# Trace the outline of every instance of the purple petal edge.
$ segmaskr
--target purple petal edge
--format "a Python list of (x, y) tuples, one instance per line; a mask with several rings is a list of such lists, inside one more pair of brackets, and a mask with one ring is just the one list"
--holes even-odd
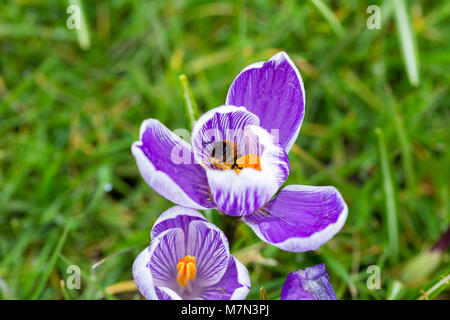
[(262, 208), (247, 216), (243, 217), (243, 221), (252, 228), (259, 238), (266, 242), (286, 251), (299, 252), (312, 250), (316, 250), (324, 243), (333, 237), (343, 226), (346, 220), (348, 212), (348, 208), (342, 196), (335, 188), (330, 186), (324, 187), (318, 187), (295, 185), (290, 185), (281, 190), (275, 198), (268, 203)]
[(148, 119), (142, 123), (140, 130), (140, 141), (134, 142), (131, 149), (136, 161), (139, 171), (146, 182), (151, 187), (158, 193), (174, 203), (188, 207), (199, 209), (205, 209), (214, 207), (214, 204), (208, 200), (209, 194), (207, 181), (205, 172), (201, 165), (195, 163), (193, 154), (190, 145), (168, 129), (157, 120), (153, 119)]
[(260, 118), (260, 126), (271, 132), (272, 129), (279, 130), (279, 141), (288, 154), (298, 136), (304, 116), (305, 100), (305, 93), (303, 81), (298, 69), (288, 55), (284, 52), (279, 52), (267, 61), (254, 63), (246, 67), (236, 78), (230, 88), (227, 95), (226, 104), (243, 106)]
[(185, 234), (187, 234), (189, 225), (191, 221), (198, 220), (207, 222), (206, 218), (202, 214), (197, 211), (193, 209), (181, 206), (175, 206), (170, 208), (161, 214), (155, 222), (152, 229), (151, 234), (151, 239), (155, 238), (164, 231), (173, 228), (179, 228), (183, 230)]

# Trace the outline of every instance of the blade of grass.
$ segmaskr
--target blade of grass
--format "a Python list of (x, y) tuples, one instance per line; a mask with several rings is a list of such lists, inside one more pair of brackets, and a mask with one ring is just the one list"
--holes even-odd
[(390, 257), (394, 263), (398, 259), (399, 245), (397, 219), (397, 208), (395, 198), (394, 184), (392, 175), (390, 169), (384, 134), (381, 128), (376, 128), (375, 131), (378, 141), (379, 153), (381, 165), (383, 185), (387, 215), (389, 250)]
[(340, 22), (331, 10), (323, 1), (319, 0), (310, 0), (319, 11), (325, 19), (326, 19), (334, 33), (339, 37), (343, 37), (345, 34), (345, 30), (341, 23)]
[(410, 191), (412, 191), (415, 186), (415, 176), (411, 146), (403, 121), (402, 117), (398, 111), (398, 107), (394, 97), (391, 90), (388, 88), (386, 89), (387, 95), (387, 101), (388, 111), (393, 114), (394, 125), (398, 138), (402, 153), (402, 159), (403, 165), (406, 175), (406, 182)]
[(362, 100), (370, 107), (377, 112), (382, 113), (385, 111), (383, 107), (384, 103), (382, 99), (367, 86), (353, 71), (349, 70), (345, 70), (345, 71), (341, 73), (343, 79), (350, 89)]
[(69, 293), (67, 292), (64, 280), (62, 278), (60, 281), (60, 289), (63, 295), (65, 301), (66, 300), (72, 300), (72, 299)]
[(404, 293), (404, 288), (403, 283), (397, 280), (393, 280), (395, 281), (390, 282), (388, 286), (387, 295), (386, 299), (389, 300), (396, 300), (401, 299)]
[(78, 6), (78, 7), (80, 11), (80, 27), (79, 29), (75, 29), (76, 31), (77, 38), (80, 48), (84, 50), (88, 50), (90, 47), (90, 42), (89, 29), (85, 15), (83, 10), (82, 1), (80, 0), (69, 0), (69, 5), (73, 5)]
[(199, 117), (199, 113), (197, 105), (193, 94), (188, 80), (185, 74), (181, 74), (179, 78), (182, 90), (183, 101), (183, 105), (185, 110), (186, 121), (188, 125), (190, 130), (192, 130), (195, 122)]
[(122, 281), (111, 285), (106, 288), (106, 292), (112, 295), (117, 294), (131, 292), (137, 292), (138, 290), (137, 288), (134, 280), (125, 280), (127, 281)]
[(39, 298), (52, 271), (60, 253), (65, 243), (72, 224), (72, 220), (70, 218), (66, 223), (66, 224), (59, 240), (56, 246), (52, 256), (43, 276), (40, 281), (36, 289), (32, 295), (30, 300), (35, 300)]
[(333, 171), (326, 167), (318, 160), (305, 150), (297, 145), (292, 146), (292, 152), (298, 156), (302, 160), (318, 171), (323, 172), (330, 180), (339, 185), (348, 189), (352, 193), (356, 193), (357, 191), (355, 187), (346, 181), (340, 176)]
[[(421, 294), (418, 299), (419, 300), (427, 300), (432, 299), (435, 297), (446, 288), (449, 286), (450, 282), (450, 270), (447, 270), (443, 275), (439, 276), (440, 280), (438, 281), (428, 289), (426, 291), (422, 289), (421, 290)], [(434, 282), (437, 280), (433, 280)]]
[(10, 300), (17, 299), (14, 294), (12, 290), (4, 280), (0, 277), (0, 299), (5, 299)]
[(91, 269), (95, 269), (97, 268), (104, 263), (109, 260), (116, 257), (129, 252), (140, 246), (141, 245), (135, 245), (118, 251), (98, 261), (92, 265)]
[(406, 69), (409, 81), (413, 86), (419, 86), (419, 74), (418, 51), (414, 39), (414, 31), (409, 20), (405, 2), (404, 0), (395, 0), (394, 3), (397, 29), (400, 42), (400, 46)]

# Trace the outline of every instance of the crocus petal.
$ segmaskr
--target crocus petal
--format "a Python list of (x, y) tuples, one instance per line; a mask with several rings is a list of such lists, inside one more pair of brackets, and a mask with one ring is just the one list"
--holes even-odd
[(283, 148), (276, 142), (274, 137), (261, 127), (251, 125), (246, 127), (244, 136), (255, 136), (263, 152), (260, 154), (261, 170), (257, 170), (252, 168), (245, 168), (238, 174), (232, 170), (207, 170), (207, 176), (212, 198), (218, 208), (226, 214), (234, 216), (244, 216), (253, 212), (265, 204), (278, 190), (284, 182), (289, 174), (289, 160), (287, 155)]
[(244, 300), (247, 296), (251, 286), (250, 279), (248, 272), (244, 265), (240, 261), (233, 257), (229, 261), (227, 270), (219, 282), (203, 290), (202, 298), (206, 300)]
[(287, 278), (283, 286), (281, 293), (281, 300), (337, 300), (336, 295), (330, 283), (330, 280), (326, 270), (325, 264), (319, 264), (305, 269), (290, 273)]
[(243, 134), (245, 127), (252, 125), (259, 125), (259, 118), (242, 107), (228, 106), (222, 106), (213, 109), (202, 115), (195, 124), (192, 133), (192, 143), (194, 155), (197, 162), (202, 164), (207, 167), (210, 163), (211, 150), (213, 150), (215, 142), (219, 142), (225, 140), (229, 140), (238, 143), (240, 138)]
[(158, 193), (174, 203), (188, 207), (200, 209), (214, 208), (214, 204), (208, 200), (209, 196), (207, 182), (205, 173), (201, 165), (195, 163), (190, 145), (174, 133), (169, 130), (157, 120), (153, 119), (148, 119), (141, 124), (140, 133), (140, 140), (132, 144), (132, 152), (136, 159), (137, 165), (140, 172), (145, 181)]
[(188, 232), (188, 227), (190, 222), (194, 220), (199, 220), (207, 222), (207, 221), (202, 214), (195, 210), (190, 208), (179, 206), (175, 206), (170, 208), (161, 214), (156, 221), (153, 226), (151, 233), (151, 239), (155, 238), (162, 232), (169, 229), (174, 228), (179, 228), (183, 230), (186, 236)]
[(181, 299), (179, 295), (172, 290), (164, 286), (159, 287), (155, 284), (149, 265), (151, 258), (151, 253), (154, 249), (150, 246), (143, 250), (134, 261), (132, 271), (134, 280), (138, 289), (143, 296), (147, 299), (152, 300), (177, 300)]
[(134, 280), (137, 287), (139, 291), (145, 298), (153, 300), (157, 300), (159, 299), (156, 292), (155, 287), (152, 276), (150, 270), (147, 265), (150, 260), (150, 256), (149, 249), (148, 247), (142, 251), (134, 261), (132, 271)]
[(173, 290), (167, 287), (161, 287), (155, 287), (158, 298), (158, 300), (182, 300), (182, 298)]
[(227, 95), (226, 104), (231, 105), (244, 106), (251, 112), (258, 116), (260, 120), (260, 126), (266, 129), (274, 135), (274, 130), (279, 130), (279, 142), (285, 149), (288, 153), (298, 136), (304, 115), (305, 95), (303, 80), (296, 66), (285, 52), (280, 52), (266, 62), (258, 62), (250, 65), (243, 70), (236, 78), (230, 88)]
[(228, 241), (224, 233), (214, 225), (208, 222), (200, 221), (192, 221), (189, 225), (189, 229), (187, 237), (186, 254), (196, 257), (197, 273), (195, 282), (195, 286), (207, 287), (216, 284), (222, 277), (227, 270), (228, 260), (230, 259), (229, 246)]
[(178, 284), (176, 279), (177, 275), (177, 267), (178, 259), (185, 256), (185, 238), (183, 230), (179, 228), (172, 228), (174, 229), (169, 229), (163, 232), (157, 237), (153, 239), (149, 248), (150, 258), (148, 265), (155, 285), (160, 287), (177, 288)]
[[(192, 209), (176, 206), (163, 213), (156, 223), (152, 231), (152, 240), (150, 246), (140, 254), (133, 264), (133, 276), (140, 292), (148, 299), (171, 300), (188, 299), (215, 299), (219, 296), (225, 299), (244, 299), (249, 291), (250, 283), (248, 272), (244, 266), (230, 255), (228, 242), (224, 233), (214, 225), (206, 221), (202, 215), (198, 214)], [(195, 278), (190, 280), (186, 285), (180, 286), (177, 280), (179, 259), (184, 257), (189, 255), (195, 258), (196, 272)]]
[(343, 226), (347, 217), (348, 208), (340, 193), (332, 186), (318, 187), (295, 185), (291, 185), (286, 187), (272, 200), (262, 208), (251, 214), (243, 218), (243, 221), (253, 229), (260, 239), (286, 251), (300, 252), (311, 250), (316, 250), (324, 243), (333, 237)]

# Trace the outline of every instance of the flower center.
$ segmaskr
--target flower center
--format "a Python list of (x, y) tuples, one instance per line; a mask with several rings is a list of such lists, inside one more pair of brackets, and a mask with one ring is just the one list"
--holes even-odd
[(223, 140), (215, 144), (211, 152), (210, 159), (211, 164), (215, 167), (220, 169), (225, 170), (231, 169), (238, 173), (245, 168), (252, 168), (261, 171), (260, 157), (255, 154), (250, 153), (245, 155), (240, 154), (237, 149), (237, 144), (229, 140)]
[(195, 257), (193, 256), (187, 255), (183, 258), (179, 258), (179, 261), (177, 265), (177, 269), (178, 273), (177, 278), (178, 283), (181, 287), (185, 287), (188, 283), (190, 279), (192, 282), (195, 278), (196, 274), (196, 270)]

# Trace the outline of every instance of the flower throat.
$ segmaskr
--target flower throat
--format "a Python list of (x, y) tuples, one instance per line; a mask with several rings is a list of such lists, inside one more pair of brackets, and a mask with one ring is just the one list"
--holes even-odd
[(210, 161), (213, 166), (220, 169), (225, 170), (233, 170), (238, 173), (245, 168), (252, 168), (261, 171), (260, 157), (254, 154), (241, 155), (237, 148), (237, 144), (229, 140), (223, 140), (215, 143), (210, 155)]

